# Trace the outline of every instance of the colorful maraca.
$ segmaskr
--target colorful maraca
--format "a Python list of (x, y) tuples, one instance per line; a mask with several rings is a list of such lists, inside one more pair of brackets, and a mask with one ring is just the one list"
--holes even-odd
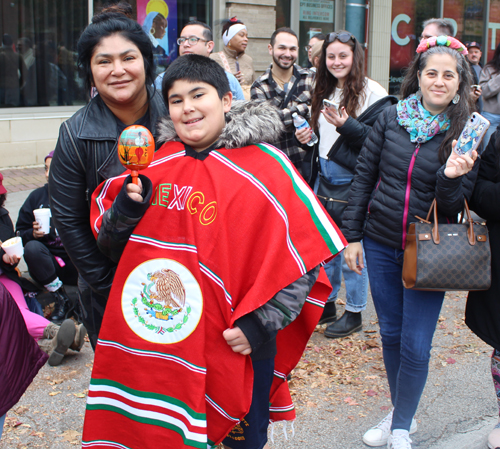
[(124, 129), (119, 138), (118, 143), (118, 155), (121, 162), (125, 168), (131, 170), (132, 182), (138, 185), (138, 171), (145, 169), (149, 166), (153, 158), (155, 149), (155, 144), (153, 136), (149, 130), (145, 127), (140, 125), (133, 125)]

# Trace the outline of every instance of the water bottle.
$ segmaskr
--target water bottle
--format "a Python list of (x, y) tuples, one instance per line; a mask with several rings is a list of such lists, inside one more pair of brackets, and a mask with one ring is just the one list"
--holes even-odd
[[(306, 128), (310, 127), (309, 124), (306, 119), (296, 113), (293, 113), (292, 115), (294, 126), (298, 129)], [(309, 146), (314, 146), (318, 141), (318, 139), (317, 135), (316, 135), (313, 130), (310, 141), (306, 144)]]

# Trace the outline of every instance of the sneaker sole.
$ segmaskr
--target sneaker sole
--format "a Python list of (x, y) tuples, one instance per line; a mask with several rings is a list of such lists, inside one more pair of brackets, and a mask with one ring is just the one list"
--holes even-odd
[(62, 324), (56, 337), (57, 341), (57, 345), (50, 355), (47, 363), (51, 366), (58, 366), (62, 361), (66, 352), (69, 347), (73, 342), (76, 333), (76, 329), (73, 320), (65, 320)]
[(345, 333), (334, 333), (325, 331), (324, 333), (325, 337), (332, 338), (340, 338), (348, 336), (352, 334), (361, 330), (362, 329), (362, 325), (360, 325), (350, 330), (349, 332)]

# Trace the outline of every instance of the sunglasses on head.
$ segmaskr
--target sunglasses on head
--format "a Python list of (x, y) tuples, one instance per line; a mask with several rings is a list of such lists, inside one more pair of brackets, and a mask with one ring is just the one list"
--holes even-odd
[(330, 43), (336, 40), (338, 40), (343, 43), (347, 43), (347, 42), (352, 39), (355, 43), (355, 38), (351, 33), (347, 32), (343, 32), (337, 33), (338, 32), (333, 32), (328, 35), (327, 42)]

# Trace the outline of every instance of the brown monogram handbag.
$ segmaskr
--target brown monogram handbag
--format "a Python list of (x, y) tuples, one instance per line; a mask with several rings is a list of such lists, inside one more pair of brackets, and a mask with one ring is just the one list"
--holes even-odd
[[(429, 210), (426, 220), (410, 224), (406, 240), (402, 277), (405, 288), (418, 290), (441, 291), (460, 291), (488, 290), (491, 284), (491, 253), (488, 232), (485, 224), (473, 223), (467, 201), (465, 199), (465, 208), (466, 222), (454, 224), (438, 224), (436, 199), (434, 200)], [(432, 211), (434, 223), (429, 222)]]

